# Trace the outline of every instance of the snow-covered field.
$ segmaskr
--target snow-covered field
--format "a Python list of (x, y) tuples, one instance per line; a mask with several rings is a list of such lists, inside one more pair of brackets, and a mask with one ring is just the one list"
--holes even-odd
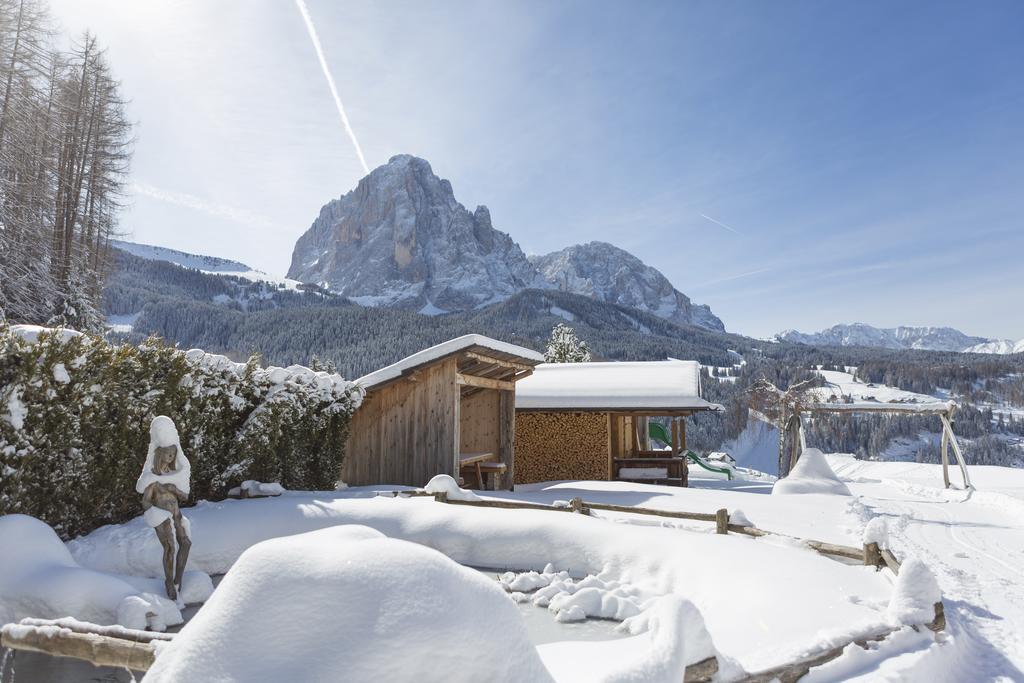
[[(300, 540), (262, 551), (263, 563), (250, 561), (235, 581), (222, 583), (209, 604), (182, 632), (181, 652), (195, 651), (196, 637), (184, 634), (224, 628), (228, 612), (261, 623), (261, 600), (282, 619), (326, 598), (322, 586), (304, 596), (302, 572), (339, 571), (333, 561), (368, 562), (355, 589), (338, 595), (353, 608), (331, 610), (331, 647), (339, 651), (353, 619), (365, 656), (345, 650), (354, 667), (373, 665), (377, 643), (367, 632), (380, 633), (380, 647), (401, 649), (392, 639), (434, 623), (447, 641), (464, 638), (475, 643), (481, 629), (499, 639), (508, 632), (509, 652), (519, 652), (524, 676), (507, 680), (535, 680), (539, 661), (556, 681), (619, 680), (674, 680), (675, 668), (710, 650), (723, 662), (722, 680), (783, 663), (814, 649), (899, 622), (892, 574), (827, 558), (783, 537), (717, 536), (706, 522), (597, 511), (590, 517), (567, 513), (444, 505), (427, 498), (379, 497), (373, 487), (335, 492), (288, 492), (277, 498), (202, 503), (184, 511), (191, 521), (194, 543), (189, 567), (213, 574), (223, 574), (263, 541), (347, 524), (370, 528), (355, 537), (375, 552), (362, 554), (341, 535), (313, 537), (311, 549), (337, 547), (336, 551), (303, 550)], [(945, 604), (948, 626), (943, 634), (905, 628), (869, 650), (853, 647), (839, 659), (814, 670), (805, 680), (1024, 681), (1024, 471), (992, 467), (972, 468), (977, 491), (943, 491), (938, 466), (908, 463), (864, 462), (839, 454), (825, 457), (850, 493), (771, 495), (773, 483), (703, 478), (694, 470), (691, 489), (620, 482), (556, 482), (518, 487), (517, 492), (485, 492), (486, 498), (554, 504), (579, 496), (590, 502), (703, 512), (727, 507), (733, 517), (782, 534), (860, 547), (867, 527), (905, 563), (916, 557), (935, 573)], [(159, 546), (141, 517), (123, 525), (104, 527), (67, 545), (76, 564), (93, 571), (159, 577)], [(472, 605), (487, 605), (503, 594), (497, 582), (470, 581), (459, 566), (521, 571), (501, 577), (520, 609), (536, 609), (554, 624), (593, 616), (623, 620), (627, 633), (612, 641), (576, 642), (567, 625), (565, 641), (538, 643), (506, 608), (489, 623)], [(416, 553), (380, 540), (377, 534), (440, 552), (422, 558), (438, 585), (465, 585), (479, 600), (442, 599), (447, 589), (430, 592), (416, 574)], [(462, 673), (414, 680), (470, 680), (475, 658), (455, 658)], [(398, 574), (390, 571), (388, 557), (409, 557)], [(232, 591), (254, 602), (249, 605), (227, 597)], [(169, 657), (163, 671), (182, 670)], [(287, 559), (309, 552), (309, 563)], [(303, 667), (290, 669), (301, 679)]]

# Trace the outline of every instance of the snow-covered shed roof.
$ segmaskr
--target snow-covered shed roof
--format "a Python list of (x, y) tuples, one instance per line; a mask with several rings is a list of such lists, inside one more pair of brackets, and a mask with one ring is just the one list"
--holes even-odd
[(700, 397), (700, 364), (695, 361), (667, 360), (663, 361), (628, 362), (553, 363), (536, 366), (532, 375), (519, 381), (516, 388), (515, 409), (536, 410), (580, 410), (589, 411), (612, 410), (714, 410), (719, 408)]
[(355, 381), (366, 390), (398, 378), (415, 369), (447, 357), (467, 351), (478, 350), (533, 366), (543, 362), (543, 356), (533, 350), (477, 334), (467, 334), (417, 352), (393, 364), (370, 373)]

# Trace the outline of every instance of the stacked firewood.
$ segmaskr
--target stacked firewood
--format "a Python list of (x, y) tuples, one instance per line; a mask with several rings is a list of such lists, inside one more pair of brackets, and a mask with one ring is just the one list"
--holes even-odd
[(608, 428), (607, 415), (599, 413), (520, 413), (516, 414), (515, 453), (515, 484), (565, 479), (588, 480), (605, 480), (609, 478)]

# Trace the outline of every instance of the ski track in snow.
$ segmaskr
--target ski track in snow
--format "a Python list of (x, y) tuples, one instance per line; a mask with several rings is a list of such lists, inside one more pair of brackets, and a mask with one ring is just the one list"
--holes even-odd
[[(876, 514), (906, 520), (906, 527), (892, 535), (891, 544), (901, 560), (914, 555), (924, 560), (936, 574), (942, 588), (946, 608), (947, 632), (953, 638), (954, 658), (937, 665), (942, 668), (924, 667), (931, 672), (922, 679), (940, 680), (1024, 681), (1024, 597), (1020, 594), (1024, 571), (1004, 558), (1024, 544), (1024, 529), (1013, 525), (1015, 515), (1007, 514), (1007, 510), (977, 502), (965, 494), (961, 500), (950, 500), (946, 492), (892, 480), (870, 485), (861, 500)], [(934, 656), (949, 660), (949, 653), (937, 650)]]

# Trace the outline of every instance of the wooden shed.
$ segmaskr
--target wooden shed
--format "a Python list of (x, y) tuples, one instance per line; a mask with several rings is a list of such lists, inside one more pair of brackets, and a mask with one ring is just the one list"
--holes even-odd
[[(686, 486), (688, 482), (685, 418), (699, 411), (720, 410), (720, 406), (702, 399), (700, 387), (700, 364), (694, 361), (666, 361), (545, 364), (538, 366), (533, 374), (518, 385), (516, 393), (516, 453), (515, 484), (555, 480), (625, 480)], [(667, 425), (670, 450), (653, 450), (648, 429), (652, 417)]]
[(431, 347), (356, 380), (367, 392), (363, 403), (353, 416), (341, 478), (350, 485), (395, 484), (421, 486), (438, 474), (448, 474), (458, 479), (460, 470), (468, 465), (494, 473), (489, 479), (503, 488), (511, 488), (514, 477), (515, 393), (517, 382), (531, 373), (544, 357), (531, 350), (472, 333)]

